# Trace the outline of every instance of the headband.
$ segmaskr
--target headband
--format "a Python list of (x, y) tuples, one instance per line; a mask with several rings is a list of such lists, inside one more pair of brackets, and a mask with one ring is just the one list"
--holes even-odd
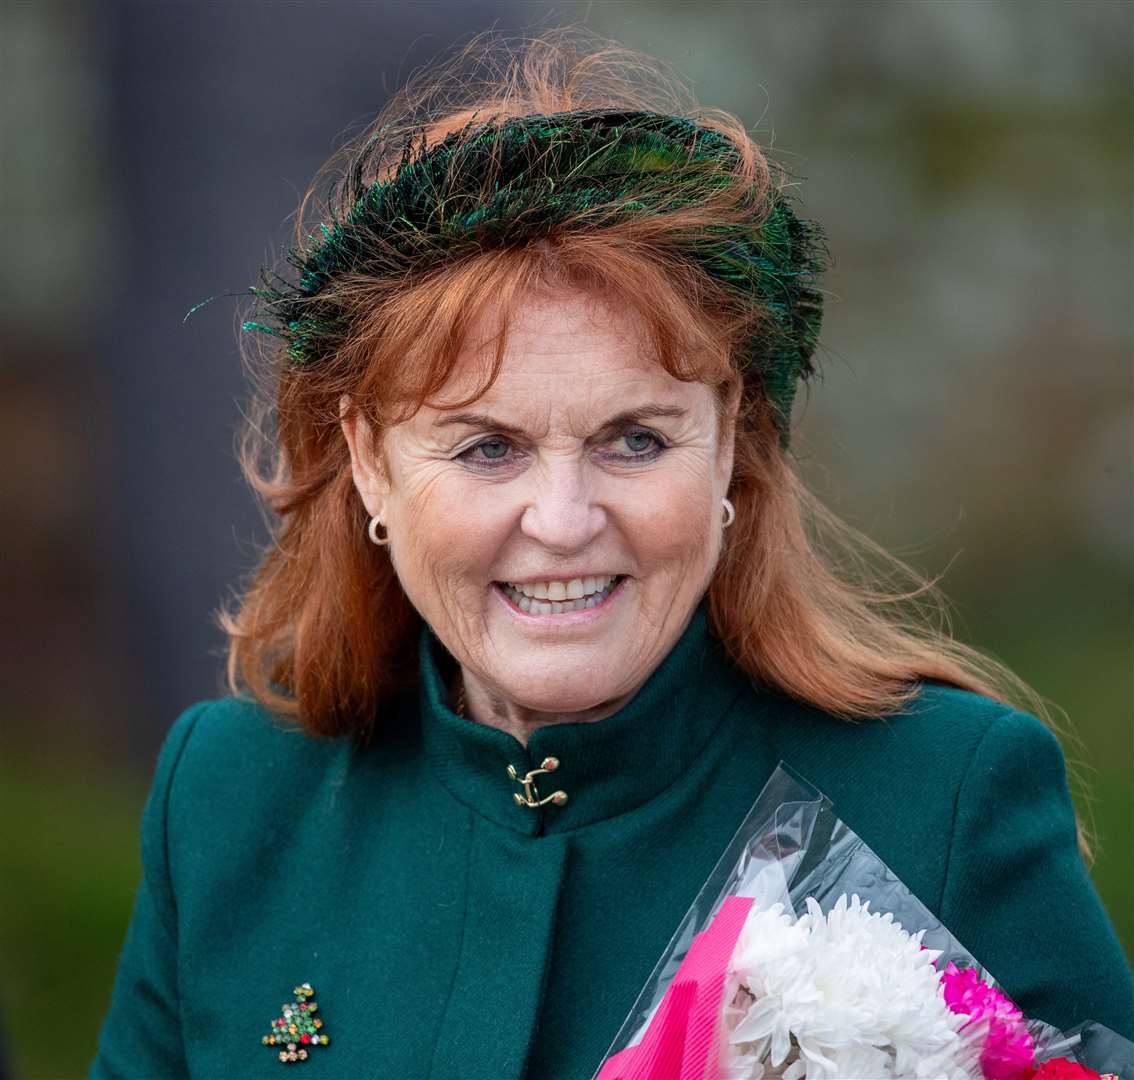
[[(242, 329), (283, 338), (289, 361), (305, 367), (333, 355), (350, 322), (324, 289), (337, 277), (347, 273), (399, 279), (497, 247), (517, 245), (560, 231), (580, 231), (670, 213), (699, 203), (736, 183), (740, 152), (724, 134), (684, 118), (648, 112), (583, 110), (472, 122), (427, 149), (424, 136), (407, 138), (399, 163), (386, 179), (365, 184), (363, 174), (382, 137), (377, 134), (352, 166), (341, 197), (341, 211), (309, 237), (312, 247), (288, 249), (287, 260), (299, 273), (295, 285), (266, 269), (262, 272), (255, 320), (244, 321)], [(753, 192), (751, 220), (708, 226), (676, 248), (744, 301), (768, 313), (759, 330), (744, 346), (740, 366), (746, 375), (757, 374), (773, 409), (783, 448), (787, 446), (797, 380), (814, 374), (812, 359), (822, 319), (822, 295), (816, 282), (825, 265), (823, 235), (818, 226), (795, 215), (782, 192), (765, 208)]]

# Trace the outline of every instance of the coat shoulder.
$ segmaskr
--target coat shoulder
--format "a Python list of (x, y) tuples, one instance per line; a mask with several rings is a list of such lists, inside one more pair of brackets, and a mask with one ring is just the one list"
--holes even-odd
[(200, 772), (222, 772), (231, 778), (233, 773), (253, 773), (259, 769), (279, 764), (288, 757), (317, 747), (320, 740), (314, 739), (297, 723), (279, 715), (258, 702), (232, 695), (212, 699), (203, 699), (189, 706), (175, 720), (165, 740), (180, 746), (177, 774), (179, 778), (194, 775)]
[(317, 786), (347, 749), (347, 740), (314, 738), (296, 722), (281, 716), (257, 702), (232, 695), (200, 701), (186, 708), (177, 718), (166, 737), (161, 755), (167, 758), (168, 807), (167, 818), (172, 835), (179, 829), (193, 830), (197, 821), (210, 820), (217, 831), (239, 829), (239, 821), (253, 821), (263, 809), (274, 804), (283, 813), (296, 794)]
[(995, 731), (1009, 739), (1055, 738), (1038, 719), (987, 696), (940, 683), (923, 682), (916, 697), (897, 713), (852, 722), (802, 703), (782, 711), (773, 736), (779, 758), (831, 800), (835, 812), (935, 913), (939, 913), (959, 807), (981, 748)]
[[(942, 683), (922, 681), (914, 698), (896, 713), (850, 721), (799, 702), (785, 716), (787, 723), (779, 725), (778, 736), (785, 751), (798, 747), (801, 752), (820, 759), (830, 758), (895, 776), (910, 770), (923, 785), (932, 776), (958, 778), (989, 730), (1013, 718), (1047, 732), (1041, 721), (991, 697)], [(934, 764), (929, 776), (925, 768), (928, 759)]]

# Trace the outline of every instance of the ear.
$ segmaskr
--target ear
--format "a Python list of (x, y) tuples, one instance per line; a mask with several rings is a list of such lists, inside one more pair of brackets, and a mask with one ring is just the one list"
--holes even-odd
[(369, 515), (376, 516), (385, 524), (386, 504), (390, 489), (388, 477), (379, 455), (374, 451), (371, 427), (365, 418), (352, 405), (349, 395), (343, 394), (340, 398), (340, 424), (350, 452), (353, 482)]
[(727, 491), (730, 484), (734, 461), (735, 447), (736, 423), (742, 395), (742, 382), (738, 379), (728, 391), (718, 412), (719, 440), (717, 462), (722, 489)]

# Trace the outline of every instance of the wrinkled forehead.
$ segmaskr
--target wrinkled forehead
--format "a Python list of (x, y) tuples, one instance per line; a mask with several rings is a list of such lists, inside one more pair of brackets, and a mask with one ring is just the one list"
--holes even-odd
[[(487, 311), (472, 327), (444, 386), (427, 407), (428, 418), (467, 408), (524, 414), (529, 423), (548, 428), (558, 425), (586, 429), (608, 414), (651, 405), (672, 405), (694, 410), (711, 404), (711, 393), (705, 385), (676, 379), (658, 362), (641, 318), (632, 307), (607, 302), (603, 297), (573, 292), (532, 294), (503, 313), (499, 308)], [(484, 387), (499, 348), (500, 364), (496, 379), (469, 404), (469, 395)]]

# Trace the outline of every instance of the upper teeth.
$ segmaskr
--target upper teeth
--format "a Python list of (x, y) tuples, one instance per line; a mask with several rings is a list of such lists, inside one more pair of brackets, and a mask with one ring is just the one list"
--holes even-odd
[(603, 591), (615, 580), (615, 574), (602, 576), (528, 583), (506, 583), (512, 588), (530, 598), (562, 602), (568, 600), (581, 599), (591, 594)]

